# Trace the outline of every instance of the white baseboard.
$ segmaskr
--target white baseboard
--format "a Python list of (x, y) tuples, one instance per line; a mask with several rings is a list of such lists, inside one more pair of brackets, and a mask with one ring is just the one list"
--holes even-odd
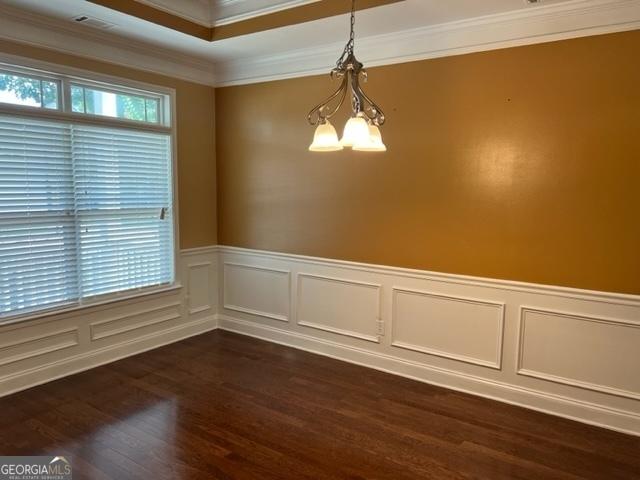
[[(218, 246), (220, 298), (233, 297), (232, 305), (220, 301), (219, 313), (220, 327), (426, 382), (514, 404), (618, 431), (640, 435), (640, 379), (635, 368), (640, 362), (640, 296), (466, 276), (231, 247)], [(286, 272), (291, 281), (277, 282), (263, 272)], [(244, 265), (242, 277), (223, 274), (234, 265)]]
[(217, 248), (211, 247), (181, 252), (175, 287), (123, 300), (71, 309), (47, 312), (0, 325), (0, 397), (112, 362), (213, 330), (217, 328), (216, 313), (218, 300), (217, 263)]
[(70, 311), (63, 311), (0, 326), (0, 397), (218, 328), (241, 333), (424, 382), (517, 405), (617, 431), (640, 435), (640, 380), (636, 367), (640, 362), (640, 296), (498, 280), (221, 246), (181, 251), (178, 287), (163, 293)]
[(634, 435), (640, 435), (640, 417), (626, 412), (539, 391), (532, 390), (450, 370), (439, 368), (408, 360), (302, 334), (288, 331), (224, 315), (218, 315), (218, 328), (224, 330), (260, 339), (392, 374), (418, 381), (515, 405), (596, 426)]
[(6, 376), (0, 379), (0, 397), (8, 395), (65, 377), (107, 364), (151, 350), (177, 342), (184, 339), (217, 329), (217, 321), (215, 315), (197, 320), (162, 331), (156, 332), (102, 348), (62, 359), (62, 360), (25, 370), (12, 375)]

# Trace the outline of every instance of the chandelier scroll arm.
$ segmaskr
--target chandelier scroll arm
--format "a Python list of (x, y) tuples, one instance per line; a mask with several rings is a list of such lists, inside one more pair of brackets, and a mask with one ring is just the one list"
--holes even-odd
[[(370, 152), (382, 152), (387, 151), (379, 127), (385, 123), (385, 115), (381, 108), (364, 92), (362, 83), (367, 83), (367, 74), (363, 64), (355, 57), (355, 17), (356, 11), (355, 0), (351, 0), (350, 31), (349, 39), (331, 72), (331, 78), (341, 77), (340, 87), (321, 103), (314, 107), (309, 113), (307, 118), (309, 123), (316, 127), (312, 143), (308, 149), (313, 152), (329, 152), (350, 148), (355, 151)], [(329, 121), (347, 101), (347, 94), (349, 98), (351, 115), (345, 124), (342, 139), (339, 140), (336, 130)]]
[(362, 88), (359, 83), (355, 86), (359, 97), (364, 100), (367, 105), (368, 103), (369, 109), (374, 113), (371, 115), (367, 112), (367, 108), (362, 108), (362, 110), (365, 114), (374, 124), (378, 126), (382, 126), (385, 122), (385, 115), (382, 109), (366, 94)]
[[(344, 74), (339, 88), (335, 92), (322, 102), (313, 108), (309, 113), (307, 118), (309, 123), (314, 126), (321, 124), (332, 117), (341, 107), (345, 100), (348, 88), (348, 76)], [(340, 96), (340, 98), (336, 106), (326, 113), (323, 113), (323, 110), (328, 108), (329, 103)]]

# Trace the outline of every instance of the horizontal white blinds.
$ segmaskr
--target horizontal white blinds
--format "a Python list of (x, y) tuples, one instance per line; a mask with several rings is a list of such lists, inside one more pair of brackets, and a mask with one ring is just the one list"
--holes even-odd
[(74, 300), (78, 298), (73, 186), (71, 154), (71, 125), (35, 121), (17, 118), (0, 117), (0, 315), (24, 309), (31, 309)]
[(168, 135), (99, 127), (75, 126), (73, 130), (73, 157), (77, 212), (79, 229), (80, 282), (83, 297), (169, 282), (173, 279), (173, 245), (170, 148)]
[(11, 116), (0, 116), (0, 317), (63, 303), (77, 302), (86, 297), (173, 282), (174, 275), (170, 135), (131, 130), (69, 124), (64, 122), (35, 120)]

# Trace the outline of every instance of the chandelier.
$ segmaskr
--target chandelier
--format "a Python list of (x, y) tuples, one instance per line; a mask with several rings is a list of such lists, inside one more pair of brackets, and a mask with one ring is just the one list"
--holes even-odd
[[(315, 152), (325, 152), (341, 150), (346, 147), (358, 151), (378, 152), (386, 151), (379, 127), (383, 125), (385, 121), (384, 113), (377, 104), (366, 95), (361, 86), (361, 82), (367, 82), (367, 73), (362, 64), (356, 58), (354, 54), (355, 0), (352, 0), (350, 31), (350, 37), (341, 56), (336, 62), (336, 66), (330, 73), (331, 78), (340, 80), (340, 87), (324, 101), (312, 109), (308, 115), (308, 120), (310, 124), (317, 127), (315, 131), (314, 138), (309, 150)], [(338, 140), (337, 133), (330, 120), (345, 102), (348, 93), (350, 93), (352, 113), (344, 128), (342, 139)]]

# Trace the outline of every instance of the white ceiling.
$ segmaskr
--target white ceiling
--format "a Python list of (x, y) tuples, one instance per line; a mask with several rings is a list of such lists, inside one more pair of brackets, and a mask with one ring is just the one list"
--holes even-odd
[[(116, 25), (109, 33), (218, 62), (240, 56), (252, 57), (282, 53), (292, 49), (308, 48), (348, 38), (348, 21), (345, 15), (334, 17), (210, 43), (128, 15), (82, 0), (0, 0), (0, 3), (66, 21), (81, 32), (83, 25), (73, 25), (71, 18), (81, 14), (97, 18)], [(359, 37), (396, 32), (423, 26), (440, 24), (513, 10), (536, 8), (520, 0), (407, 0), (402, 2), (359, 12), (357, 16), (357, 33)], [(144, 0), (144, 2), (176, 11), (178, 4), (183, 16), (197, 17), (204, 23), (209, 2), (205, 0)], [(232, 9), (236, 12), (249, 13), (249, 3), (259, 12), (261, 7), (281, 5), (292, 1), (278, 0), (213, 0), (219, 9)], [(566, 0), (544, 0), (544, 4), (558, 3)]]
[(319, 1), (321, 0), (183, 0), (179, 1), (173, 0), (137, 0), (137, 1), (171, 13), (209, 27), (225, 24), (294, 7)]
[[(54, 47), (63, 41), (53, 36), (32, 41), (28, 28), (20, 31), (14, 23), (24, 18), (45, 28), (64, 31), (64, 36), (116, 42), (119, 48), (145, 49), (152, 55), (187, 61), (192, 65), (210, 65), (212, 71), (220, 72), (223, 78), (208, 83), (239, 83), (245, 78), (252, 81), (313, 73), (330, 67), (348, 36), (348, 15), (342, 15), (210, 43), (83, 0), (0, 0), (5, 19), (0, 19), (0, 36)], [(640, 28), (640, 0), (542, 0), (532, 5), (523, 0), (407, 0), (358, 12), (356, 27), (356, 51), (364, 62), (378, 64), (436, 56), (456, 53), (613, 31)], [(312, 0), (139, 0), (204, 24), (226, 22), (266, 13), (283, 7), (308, 3)], [(72, 18), (81, 14), (115, 24), (109, 31), (101, 31), (75, 23)], [(312, 60), (313, 66), (293, 65), (281, 65), (285, 58)], [(83, 45), (72, 45), (67, 41), (64, 45), (72, 51), (81, 49)], [(419, 44), (422, 51), (431, 53), (421, 55), (412, 47)], [(250, 64), (253, 73), (239, 73)]]

